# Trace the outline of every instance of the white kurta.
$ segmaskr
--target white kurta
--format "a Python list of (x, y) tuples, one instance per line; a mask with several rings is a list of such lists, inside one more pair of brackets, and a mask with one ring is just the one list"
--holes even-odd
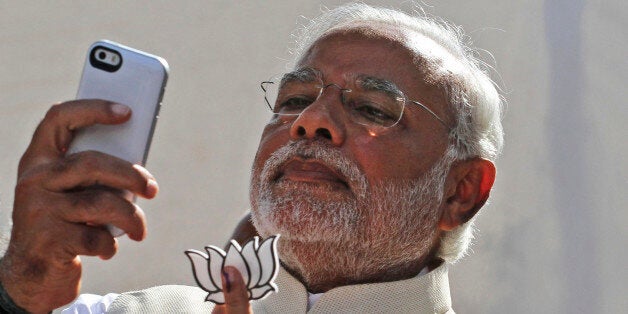
[[(281, 268), (276, 281), (279, 288), (279, 293), (274, 293), (262, 300), (252, 302), (254, 313), (417, 313), (454, 313), (452, 309), (447, 271), (447, 264), (443, 264), (429, 273), (404, 280), (389, 282), (344, 286), (332, 289), (323, 294), (317, 302), (307, 312), (308, 293), (301, 283)], [(196, 287), (168, 285), (155, 287), (139, 291), (124, 293), (117, 297), (108, 308), (108, 313), (209, 313), (213, 308), (213, 303), (203, 301), (208, 293)]]

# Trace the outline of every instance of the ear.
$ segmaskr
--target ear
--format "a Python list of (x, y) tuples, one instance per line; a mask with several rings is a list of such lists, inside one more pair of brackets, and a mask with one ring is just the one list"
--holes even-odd
[(490, 161), (479, 157), (454, 163), (451, 168), (445, 183), (445, 190), (443, 208), (441, 218), (439, 222), (439, 228), (444, 231), (449, 231), (460, 225), (464, 224), (472, 218), (487, 201), (495, 179), (495, 165)]

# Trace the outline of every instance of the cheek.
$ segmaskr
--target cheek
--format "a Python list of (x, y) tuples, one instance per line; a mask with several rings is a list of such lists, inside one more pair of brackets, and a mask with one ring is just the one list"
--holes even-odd
[(380, 136), (373, 136), (367, 135), (358, 137), (353, 141), (354, 145), (352, 150), (354, 159), (357, 161), (371, 183), (376, 183), (388, 178), (398, 178), (401, 173), (399, 166), (406, 163), (400, 163), (399, 160), (404, 159), (408, 152), (406, 148), (400, 146), (398, 141), (391, 145), (391, 140)]
[(278, 149), (284, 145), (290, 140), (289, 131), (289, 124), (287, 124), (277, 120), (273, 120), (267, 124), (263, 131), (253, 165), (253, 170), (261, 170), (267, 159)]
[(355, 147), (352, 151), (354, 152), (354, 156), (369, 179), (371, 183), (379, 182), (383, 180), (392, 179), (414, 179), (418, 178), (426, 172), (440, 157), (444, 148), (439, 147), (445, 145), (436, 145), (436, 143), (423, 143), (415, 137), (411, 137), (397, 136), (393, 134), (386, 135), (377, 137), (373, 136), (362, 136), (355, 139), (354, 143)]

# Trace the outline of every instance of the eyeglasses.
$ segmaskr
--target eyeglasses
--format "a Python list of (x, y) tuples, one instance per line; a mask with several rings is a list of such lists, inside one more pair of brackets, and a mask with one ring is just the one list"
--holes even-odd
[(261, 83), (261, 87), (264, 92), (265, 101), (269, 109), (275, 114), (282, 116), (298, 116), (310, 105), (319, 99), (327, 87), (337, 87), (341, 93), (341, 102), (350, 119), (354, 122), (372, 128), (389, 128), (397, 124), (401, 120), (406, 103), (411, 103), (417, 105), (425, 110), (445, 127), (449, 129), (448, 125), (430, 109), (417, 101), (407, 99), (395, 84), (387, 80), (363, 75), (357, 76), (349, 79), (347, 87), (342, 87), (337, 84), (324, 84), (320, 73), (316, 70), (309, 68), (303, 68)]

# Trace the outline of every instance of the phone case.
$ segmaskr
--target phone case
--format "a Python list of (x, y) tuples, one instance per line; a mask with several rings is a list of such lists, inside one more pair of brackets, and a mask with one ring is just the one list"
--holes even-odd
[[(132, 115), (129, 121), (120, 125), (95, 125), (78, 131), (67, 152), (71, 153), (88, 150), (97, 150), (124, 159), (132, 163), (145, 164), (168, 75), (168, 63), (162, 58), (106, 40), (95, 42), (89, 49), (82, 75), (76, 99), (103, 99), (129, 106), (132, 110)], [(120, 58), (118, 68), (99, 65), (95, 53), (102, 50), (107, 51), (117, 52)]]
[[(102, 99), (126, 105), (132, 109), (131, 119), (122, 125), (94, 125), (78, 131), (68, 149), (68, 154), (89, 150), (100, 151), (128, 161), (135, 164), (145, 165), (168, 76), (168, 63), (162, 58), (106, 40), (102, 40), (95, 43), (89, 48), (77, 94), (77, 99)], [(125, 232), (112, 225), (107, 225), (108, 229), (113, 236), (121, 236)], [(115, 64), (108, 64), (99, 57), (99, 51), (110, 57), (115, 56)], [(134, 201), (132, 194), (128, 193), (128, 198)]]

